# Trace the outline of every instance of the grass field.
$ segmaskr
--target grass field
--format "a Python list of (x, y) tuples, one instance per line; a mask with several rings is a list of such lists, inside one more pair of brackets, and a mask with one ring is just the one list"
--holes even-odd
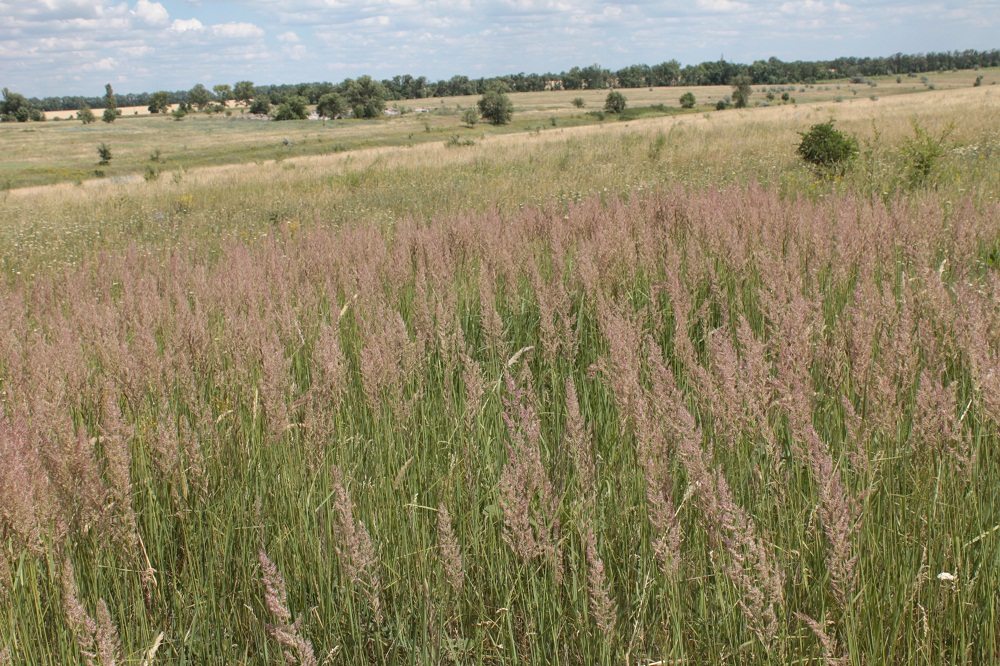
[[(118, 150), (126, 176), (159, 144), (166, 159), (158, 178), (13, 187), (0, 198), (0, 664), (811, 664), (985, 664), (1000, 660), (1000, 456), (1000, 126), (1000, 96), (991, 85), (890, 95), (878, 85), (879, 100), (852, 99), (571, 125), (570, 92), (517, 102), (524, 124), (503, 132), (467, 130), (475, 145), (445, 145), (458, 116), (410, 116), (373, 124), (368, 139), (347, 124), (125, 118), (108, 129), (58, 122), (0, 130), (42, 168), (69, 168), (103, 139), (73, 131), (135, 132)], [(844, 171), (816, 172), (796, 157), (799, 133), (829, 119), (859, 139), (860, 156)], [(299, 149), (341, 130), (356, 150)]]
[[(470, 129), (461, 122), (460, 110), (476, 105), (477, 96), (405, 100), (389, 104), (401, 109), (426, 109), (428, 113), (409, 113), (384, 121), (316, 121), (272, 122), (250, 119), (244, 108), (232, 108), (232, 116), (193, 114), (178, 122), (168, 115), (152, 116), (143, 108), (125, 108), (123, 117), (111, 126), (100, 121), (84, 127), (79, 121), (0, 125), (0, 142), (7, 158), (0, 166), (0, 189), (66, 182), (82, 182), (105, 178), (137, 178), (153, 173), (213, 165), (269, 161), (299, 156), (328, 154), (380, 146), (401, 147), (444, 141), (457, 134), (461, 139), (479, 139), (501, 133), (520, 133), (602, 123), (592, 113), (602, 109), (607, 90), (512, 94), (515, 111), (513, 124), (498, 128), (481, 123)], [(814, 86), (756, 86), (750, 101), (765, 104), (767, 87), (775, 90), (777, 105), (785, 91), (801, 106), (815, 103), (870, 104), (872, 94), (883, 100), (897, 96), (926, 92), (931, 84), (942, 97), (969, 87), (978, 75), (983, 74), (985, 88), (1000, 79), (996, 71), (931, 74), (926, 85), (918, 78), (905, 78), (898, 85), (893, 76), (871, 79), (878, 87), (841, 80)], [(630, 89), (624, 91), (633, 109), (645, 109), (645, 113), (669, 115), (684, 113), (679, 106), (679, 96), (691, 90), (700, 104), (687, 115), (714, 112), (716, 102), (733, 92), (729, 86), (722, 87)], [(109, 166), (98, 165), (97, 146), (107, 144), (114, 155)], [(586, 106), (578, 110), (571, 101), (579, 96)], [(52, 117), (72, 117), (72, 112), (52, 113)], [(620, 120), (610, 114), (604, 124)]]

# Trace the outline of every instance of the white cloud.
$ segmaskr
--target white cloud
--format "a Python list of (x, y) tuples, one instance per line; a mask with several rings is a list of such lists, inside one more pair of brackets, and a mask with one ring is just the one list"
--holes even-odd
[(301, 42), (300, 38), (298, 36), (294, 31), (288, 31), (283, 33), (278, 36), (278, 40), (283, 43), (290, 44), (297, 44)]
[(230, 23), (217, 24), (211, 26), (211, 32), (215, 37), (237, 39), (241, 38), (262, 37), (264, 34), (264, 30), (252, 23), (240, 22), (228, 22)]
[(167, 25), (169, 18), (169, 14), (163, 5), (158, 2), (150, 2), (147, 0), (138, 0), (134, 8), (131, 13), (145, 23), (152, 26), (160, 26)]
[(736, 2), (729, 0), (697, 0), (697, 5), (700, 9), (713, 12), (726, 12), (741, 11), (749, 9), (749, 4), (742, 2)]
[(104, 72), (116, 70), (119, 66), (119, 63), (114, 59), (110, 57), (106, 57), (96, 62), (90, 63), (86, 63), (80, 67), (80, 71), (91, 72)]
[(198, 32), (204, 30), (204, 25), (197, 18), (192, 18), (190, 19), (177, 19), (172, 22), (169, 29), (173, 32), (177, 33), (194, 32)]

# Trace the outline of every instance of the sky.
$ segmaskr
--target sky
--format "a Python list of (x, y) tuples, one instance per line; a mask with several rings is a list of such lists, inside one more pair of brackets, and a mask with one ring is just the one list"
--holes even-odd
[(258, 84), (338, 81), (368, 73), (379, 80), (399, 74), (425, 75), (433, 81), (461, 74), (473, 78), (523, 72), (556, 72), (596, 63), (613, 70), (636, 63), (651, 65), (674, 59), (688, 65), (721, 58), (742, 64), (774, 56), (784, 60), (821, 60), (844, 56), (885, 56), (897, 53), (1000, 48), (1000, 0), (933, 2), (922, 0), (643, 0), (621, 3), (592, 0), (359, 0), (0, 0), (0, 85), (30, 97), (73, 95), (102, 96), (107, 82), (119, 93), (179, 90), (249, 79)]

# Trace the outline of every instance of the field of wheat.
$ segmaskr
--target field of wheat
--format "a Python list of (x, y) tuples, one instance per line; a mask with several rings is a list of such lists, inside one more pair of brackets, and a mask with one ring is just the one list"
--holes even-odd
[[(10, 190), (0, 205), (0, 664), (985, 664), (1000, 659), (1000, 196), (999, 97), (987, 88), (853, 104), (772, 108), (493, 137), (469, 147), (388, 148), (181, 172), (155, 181)], [(836, 175), (807, 168), (794, 155), (799, 133), (831, 116), (862, 141), (857, 163)]]

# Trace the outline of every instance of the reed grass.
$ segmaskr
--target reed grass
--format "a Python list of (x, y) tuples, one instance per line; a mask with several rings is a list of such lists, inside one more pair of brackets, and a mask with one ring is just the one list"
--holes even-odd
[[(3, 196), (0, 360), (0, 656), (15, 664), (530, 663), (991, 663), (1000, 653), (1000, 508), (995, 499), (1000, 438), (1000, 203), (989, 119), (997, 99), (977, 88), (961, 104), (879, 101), (873, 128), (870, 109), (838, 115), (838, 126), (863, 135), (882, 169), (832, 180), (794, 163), (795, 130), (826, 119), (828, 109), (765, 109), (494, 138), (460, 150), (431, 146), (186, 172), (181, 178), (97, 188), (55, 187)], [(912, 118), (937, 137), (953, 121), (950, 152), (928, 181), (908, 182), (899, 144), (912, 134)]]

